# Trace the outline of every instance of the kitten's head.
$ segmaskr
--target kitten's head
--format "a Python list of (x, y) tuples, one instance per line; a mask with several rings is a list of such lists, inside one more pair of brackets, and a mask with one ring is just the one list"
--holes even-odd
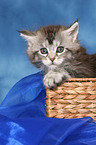
[(51, 25), (52, 26), (42, 27), (37, 31), (33, 31), (35, 32), (24, 30), (25, 31), (20, 31), (22, 37), (26, 39), (28, 43), (28, 46), (27, 53), (31, 61), (31, 63), (35, 64), (37, 67), (41, 67), (42, 69), (42, 65), (47, 67), (50, 69), (55, 68), (53, 67), (57, 67), (61, 64), (65, 62), (63, 61), (70, 59), (72, 56), (72, 52), (78, 49), (79, 48), (79, 44), (77, 39), (78, 31), (78, 23), (77, 21), (74, 23), (69, 27), (63, 27), (59, 25), (55, 26)]

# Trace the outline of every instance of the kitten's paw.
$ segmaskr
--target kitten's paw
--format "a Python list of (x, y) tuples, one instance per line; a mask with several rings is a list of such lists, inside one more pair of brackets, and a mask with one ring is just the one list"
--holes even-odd
[(44, 80), (44, 84), (47, 88), (52, 89), (50, 88), (54, 88), (58, 85), (57, 84), (62, 82), (63, 80), (64, 74), (57, 72), (51, 73), (53, 72), (49, 72), (45, 75)]

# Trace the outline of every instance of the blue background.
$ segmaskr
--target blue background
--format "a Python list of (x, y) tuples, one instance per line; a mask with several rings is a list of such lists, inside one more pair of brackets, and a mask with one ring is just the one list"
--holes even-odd
[(43, 0), (0, 0), (0, 101), (2, 101), (2, 100), (14, 84), (19, 80), (24, 77), (39, 71), (39, 70), (35, 68), (32, 64), (30, 64), (29, 60), (26, 54), (26, 50), (27, 46), (25, 41), (20, 37), (18, 32), (16, 31), (19, 30), (27, 29), (32, 30), (36, 30), (42, 26), (46, 26), (50, 24), (58, 25), (56, 24), (58, 24), (70, 26), (78, 17), (79, 19), (79, 39), (82, 46), (86, 48), (88, 53), (93, 54), (91, 53), (96, 53), (96, 4), (96, 0)]

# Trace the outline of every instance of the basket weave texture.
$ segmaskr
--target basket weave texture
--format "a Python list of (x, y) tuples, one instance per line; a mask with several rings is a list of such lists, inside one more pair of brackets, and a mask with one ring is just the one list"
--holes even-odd
[(56, 90), (51, 90), (47, 89), (46, 94), (47, 92), (46, 106), (47, 104), (47, 117), (62, 118), (77, 118), (88, 117), (92, 117), (96, 122), (96, 78), (72, 78), (70, 79), (62, 84), (63, 85), (58, 86)]

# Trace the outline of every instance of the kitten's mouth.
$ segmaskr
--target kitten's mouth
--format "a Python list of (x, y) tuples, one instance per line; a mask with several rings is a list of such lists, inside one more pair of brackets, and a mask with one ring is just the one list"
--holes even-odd
[(52, 65), (54, 65), (53, 61), (51, 64)]
[(51, 66), (55, 65), (53, 61), (50, 65)]

